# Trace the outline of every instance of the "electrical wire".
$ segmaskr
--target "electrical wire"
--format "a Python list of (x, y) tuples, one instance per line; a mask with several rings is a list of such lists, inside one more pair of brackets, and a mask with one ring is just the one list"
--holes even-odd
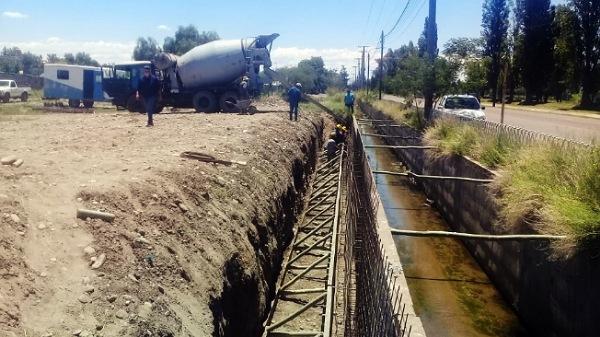
[(413, 0), (408, 0), (400, 16), (399, 16), (391, 30), (386, 34), (385, 33), (384, 37), (388, 37), (398, 26), (398, 25), (404, 16), (408, 8), (412, 1)]

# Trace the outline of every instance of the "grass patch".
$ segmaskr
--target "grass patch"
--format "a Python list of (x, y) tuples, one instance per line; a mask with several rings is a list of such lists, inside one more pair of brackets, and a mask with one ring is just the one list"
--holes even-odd
[(404, 104), (396, 102), (385, 100), (374, 100), (369, 103), (376, 109), (383, 112), (392, 119), (399, 124), (405, 124), (408, 126), (418, 130), (423, 130), (425, 125), (422, 114), (422, 111), (414, 107), (408, 107)]
[(340, 91), (328, 90), (327, 95), (320, 99), (321, 104), (325, 105), (327, 107), (332, 110), (335, 114), (343, 118), (350, 116), (351, 112), (347, 110), (344, 104), (344, 97), (345, 93)]
[(447, 155), (458, 155), (467, 156), (481, 163), (491, 169), (495, 169), (507, 163), (511, 155), (523, 145), (502, 133), (492, 135), (486, 134), (483, 130), (472, 125), (447, 118), (441, 118), (436, 121), (435, 125), (427, 129), (425, 135), (426, 144), (438, 147), (441, 153)]
[(501, 204), (501, 214), (507, 224), (513, 227), (527, 224), (544, 233), (570, 235), (574, 240), (557, 246), (559, 251), (569, 252), (574, 244), (580, 244), (595, 238), (600, 231), (600, 147), (588, 148), (564, 148), (543, 144), (524, 148), (517, 153), (516, 157), (505, 165), (498, 183), (501, 193), (499, 200)]
[(529, 229), (546, 234), (568, 235), (570, 239), (553, 242), (555, 257), (566, 257), (575, 252), (575, 248), (581, 248), (591, 244), (598, 245), (598, 238), (600, 234), (600, 146), (588, 147), (573, 146), (564, 148), (550, 143), (522, 143), (502, 133), (487, 133), (482, 129), (471, 124), (443, 118), (436, 121), (435, 125), (427, 129), (425, 135), (426, 143), (437, 147), (442, 155), (463, 155), (475, 159), (491, 169), (498, 169), (500, 173), (494, 184), (494, 188), (500, 208), (499, 214), (502, 221), (511, 232), (525, 232)]

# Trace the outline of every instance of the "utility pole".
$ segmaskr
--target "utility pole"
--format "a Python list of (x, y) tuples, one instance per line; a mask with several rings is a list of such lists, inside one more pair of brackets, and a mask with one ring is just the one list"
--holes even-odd
[(365, 82), (365, 49), (370, 46), (364, 45), (360, 46), (357, 47), (362, 48), (361, 64), (360, 73), (360, 78), (359, 83), (362, 85), (360, 86), (364, 86)]
[(379, 70), (380, 74), (379, 79), (379, 100), (383, 99), (382, 98), (383, 77), (384, 76), (383, 67), (383, 62), (384, 42), (384, 33), (382, 29), (380, 41), (381, 49), (380, 65)]
[(429, 0), (429, 11), (427, 33), (427, 41), (428, 67), (429, 67), (424, 90), (425, 97), (424, 114), (427, 121), (431, 120), (433, 104), (433, 99), (435, 88), (435, 60), (437, 52), (436, 20), (436, 0)]
[(367, 56), (367, 78), (366, 83), (367, 97), (369, 93), (370, 81), (370, 53), (368, 53)]
[(354, 85), (356, 85), (357, 77), (358, 73), (357, 75), (357, 66), (355, 65), (353, 66), (354, 70)]
[(500, 124), (504, 124), (505, 103), (506, 97), (506, 89), (508, 73), (508, 62), (506, 62), (504, 66), (502, 80), (503, 78), (502, 90), (502, 94), (501, 117)]
[(360, 78), (361, 60), (361, 58), (355, 58), (355, 59), (357, 62), (357, 70), (356, 81), (355, 85), (356, 89), (359, 89), (361, 87)]

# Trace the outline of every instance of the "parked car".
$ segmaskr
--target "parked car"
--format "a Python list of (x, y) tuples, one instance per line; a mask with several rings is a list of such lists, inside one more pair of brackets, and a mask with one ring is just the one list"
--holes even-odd
[(23, 102), (27, 101), (29, 96), (31, 92), (31, 87), (18, 87), (16, 82), (13, 80), (0, 80), (0, 100), (5, 103), (9, 102), (11, 98), (20, 98)]
[(484, 111), (485, 107), (481, 106), (479, 101), (476, 97), (469, 95), (447, 95), (439, 99), (434, 108), (436, 115), (450, 114), (474, 119), (485, 120), (486, 118)]

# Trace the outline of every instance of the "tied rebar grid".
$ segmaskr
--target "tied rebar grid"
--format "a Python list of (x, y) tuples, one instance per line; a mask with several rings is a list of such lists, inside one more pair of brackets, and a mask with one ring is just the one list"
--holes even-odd
[(336, 273), (337, 239), (341, 199), (341, 179), (345, 153), (343, 145), (336, 157), (328, 161), (321, 158), (321, 163), (317, 168), (310, 197), (295, 234), (284, 264), (275, 297), (265, 324), (264, 337), (285, 336), (331, 336), (334, 316)]
[(346, 265), (353, 266), (351, 272), (346, 273), (344, 279), (345, 337), (401, 337), (410, 336), (412, 328), (408, 323), (408, 315), (397, 280), (398, 274), (389, 262), (377, 231), (377, 217), (378, 201), (376, 188), (355, 120), (352, 124), (348, 145), (348, 167), (346, 171), (347, 201), (345, 235), (346, 249), (344, 257)]

